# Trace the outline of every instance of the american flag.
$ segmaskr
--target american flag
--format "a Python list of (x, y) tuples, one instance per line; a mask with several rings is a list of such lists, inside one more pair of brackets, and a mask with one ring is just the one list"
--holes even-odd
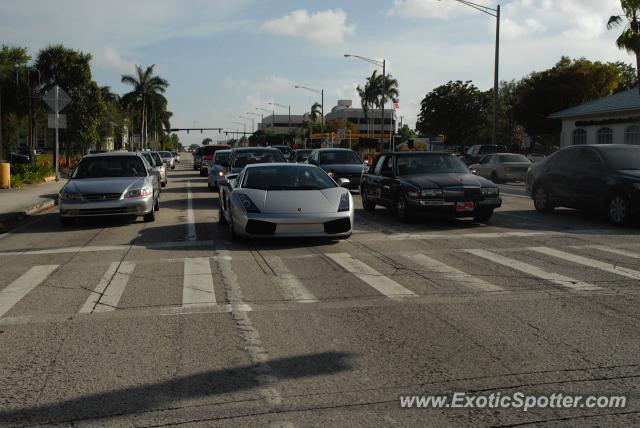
[(399, 109), (400, 107), (400, 100), (396, 98), (392, 98), (392, 103), (393, 109)]

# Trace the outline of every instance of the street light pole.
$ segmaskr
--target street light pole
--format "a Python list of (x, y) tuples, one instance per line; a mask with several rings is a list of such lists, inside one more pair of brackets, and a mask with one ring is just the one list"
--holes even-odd
[[(268, 104), (273, 106), (277, 106), (283, 108), (288, 108), (289, 116), (288, 115), (289, 121), (288, 130), (289, 136), (290, 138), (291, 132), (291, 118), (290, 105), (284, 105), (273, 102), (269, 102)], [(274, 117), (275, 115), (275, 109), (274, 111)]]
[(324, 127), (325, 123), (324, 112), (324, 89), (319, 90), (303, 86), (295, 85), (294, 87), (296, 88), (308, 90), (317, 94), (321, 95), (321, 133), (324, 134)]
[(492, 144), (496, 145), (498, 137), (497, 128), (498, 104), (499, 76), (499, 53), (500, 31), (501, 7), (499, 4), (494, 8), (482, 5), (466, 0), (453, 0), (475, 9), (492, 17), (496, 18), (496, 32), (495, 53), (494, 76), (493, 112), (492, 123)]
[[(262, 108), (256, 107), (256, 110), (260, 110), (264, 112), (271, 112), (270, 110)], [(261, 117), (261, 123), (264, 127), (264, 115), (262, 112)], [(272, 131), (273, 129), (273, 120), (272, 122)]]

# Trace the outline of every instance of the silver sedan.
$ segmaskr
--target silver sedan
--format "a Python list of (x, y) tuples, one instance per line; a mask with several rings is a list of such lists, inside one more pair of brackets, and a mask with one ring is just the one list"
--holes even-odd
[(111, 216), (143, 216), (145, 222), (155, 221), (155, 211), (159, 210), (159, 188), (156, 175), (152, 172), (151, 168), (138, 153), (113, 152), (91, 155), (84, 157), (65, 186), (61, 190), (58, 197), (59, 214), (62, 225), (71, 225), (78, 217)]
[(348, 180), (342, 179), (339, 185), (321, 169), (314, 165), (283, 163), (249, 164), (238, 174), (232, 174), (220, 180), (220, 200), (219, 223), (227, 225), (232, 239), (238, 236), (255, 237), (327, 237), (339, 239), (347, 238), (351, 235), (354, 218), (353, 200), (349, 191), (341, 186), (348, 184)]
[(496, 183), (512, 181), (525, 181), (528, 169), (531, 165), (531, 161), (525, 156), (520, 154), (502, 153), (495, 153), (483, 157), (480, 162), (469, 167), (473, 171), (478, 175), (490, 179)]

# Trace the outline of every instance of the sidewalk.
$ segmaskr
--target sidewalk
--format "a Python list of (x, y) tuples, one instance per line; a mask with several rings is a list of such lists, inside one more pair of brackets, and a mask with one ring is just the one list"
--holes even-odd
[(66, 182), (66, 180), (62, 179), (58, 182), (52, 181), (51, 182), (32, 185), (26, 185), (22, 188), (18, 189), (0, 189), (0, 233), (4, 231), (10, 224), (47, 208), (54, 206), (59, 191)]

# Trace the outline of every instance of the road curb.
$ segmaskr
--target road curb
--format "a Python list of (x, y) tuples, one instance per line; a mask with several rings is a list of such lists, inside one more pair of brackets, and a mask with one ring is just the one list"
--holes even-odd
[(17, 212), (7, 213), (0, 214), (0, 233), (6, 232), (10, 227), (16, 223), (47, 209), (48, 209), (56, 205), (56, 199), (51, 199), (37, 203), (28, 207), (22, 211)]

